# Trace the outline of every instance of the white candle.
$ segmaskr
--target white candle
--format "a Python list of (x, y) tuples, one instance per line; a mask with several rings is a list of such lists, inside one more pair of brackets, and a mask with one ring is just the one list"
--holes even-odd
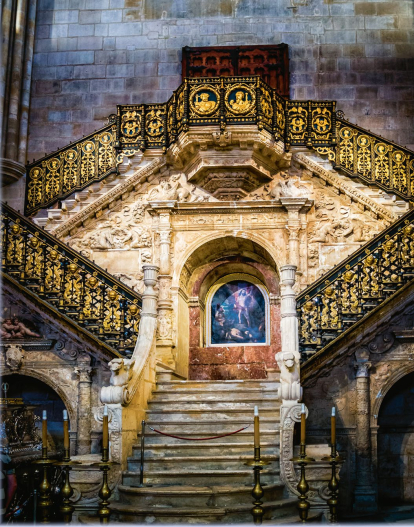
[(43, 410), (43, 417), (42, 415), (43, 420), (46, 420), (47, 418), (47, 411), (45, 410)]
[(63, 420), (68, 420), (68, 414), (66, 409), (64, 409), (63, 412)]
[(258, 406), (255, 406), (254, 409), (254, 445), (255, 449), (260, 447), (260, 442), (259, 413)]
[(335, 407), (332, 407), (332, 417), (335, 417), (336, 413), (335, 411)]

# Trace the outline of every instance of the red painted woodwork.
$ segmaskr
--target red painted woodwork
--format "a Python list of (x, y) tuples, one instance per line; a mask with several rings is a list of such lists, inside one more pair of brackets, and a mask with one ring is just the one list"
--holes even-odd
[(183, 47), (182, 70), (183, 77), (209, 77), (232, 76), (245, 76), (258, 75), (281, 95), (289, 98), (289, 70), (288, 47), (286, 43), (276, 45), (250, 46), (197, 47)]

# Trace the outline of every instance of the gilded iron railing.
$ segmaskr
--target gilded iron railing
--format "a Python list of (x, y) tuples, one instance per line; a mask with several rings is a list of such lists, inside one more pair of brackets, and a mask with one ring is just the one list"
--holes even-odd
[(395, 194), (405, 200), (412, 201), (414, 194), (414, 152), (385, 139), (345, 120), (341, 112), (337, 112), (336, 129), (337, 144), (330, 147), (317, 147), (316, 149), (319, 153), (328, 155), (329, 159), (334, 163), (334, 168), (339, 169), (352, 176), (357, 177), (371, 185), (375, 185), (388, 192)]
[(414, 278), (414, 210), (410, 210), (396, 222), (302, 292), (297, 299), (297, 305), (299, 321), (299, 338), (301, 355), (304, 360), (323, 348), (341, 335)]
[(114, 115), (108, 119), (110, 123), (97, 131), (75, 142), (32, 163), (27, 165), (25, 213), (29, 215), (34, 213), (39, 209), (49, 207), (58, 201), (64, 199), (74, 192), (82, 190), (94, 182), (101, 180), (110, 173), (116, 171), (115, 156), (116, 127)]
[(287, 148), (293, 146), (330, 147), (335, 141), (335, 101), (287, 101), (257, 76), (241, 77), (187, 78), (166, 103), (130, 105), (118, 105), (117, 113), (107, 126), (91, 135), (37, 161), (27, 166), (27, 183), (25, 213), (29, 215), (42, 208), (50, 207), (73, 192), (84, 188), (94, 181), (100, 180), (116, 168), (124, 156), (154, 148), (165, 150), (176, 141), (179, 134), (192, 126), (217, 125), (223, 131), (227, 125), (256, 125), (259, 130), (267, 130), (278, 141), (284, 142)]
[(1, 240), (2, 262), (2, 271), (27, 289), (31, 291), (54, 308), (65, 315), (100, 341), (122, 354), (133, 350), (137, 339), (141, 305), (141, 297), (95, 264), (43, 230), (38, 228), (35, 224), (6, 205), (2, 203), (2, 235)]

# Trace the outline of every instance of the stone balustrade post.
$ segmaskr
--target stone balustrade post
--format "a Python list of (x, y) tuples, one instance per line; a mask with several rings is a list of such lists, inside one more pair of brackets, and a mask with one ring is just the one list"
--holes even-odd
[(280, 379), (281, 385), (279, 391), (279, 395), (283, 404), (295, 404), (301, 400), (302, 393), (302, 389), (300, 385), (300, 362), (298, 332), (298, 321), (296, 307), (296, 295), (293, 289), (295, 283), (296, 265), (285, 265), (280, 268), (281, 282), (281, 352), (276, 354), (276, 360), (279, 366), (281, 372)]

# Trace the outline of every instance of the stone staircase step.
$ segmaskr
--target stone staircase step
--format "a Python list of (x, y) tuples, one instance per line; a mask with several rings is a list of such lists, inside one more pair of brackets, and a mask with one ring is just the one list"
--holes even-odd
[(170, 393), (174, 391), (186, 390), (197, 391), (195, 390), (217, 392), (218, 390), (229, 391), (246, 388), (247, 389), (251, 388), (260, 389), (276, 389), (281, 384), (277, 381), (255, 380), (251, 380), (247, 380), (207, 381), (199, 380), (177, 381), (164, 381), (157, 383), (157, 390), (168, 390)]
[[(161, 422), (171, 422), (179, 420), (188, 421), (188, 420), (200, 422), (206, 422), (210, 421), (218, 423), (224, 420), (228, 420), (234, 418), (240, 419), (244, 417), (247, 424), (251, 423), (253, 420), (254, 405), (247, 408), (231, 408), (189, 409), (185, 408), (161, 409), (153, 410), (152, 408), (147, 410), (148, 422), (154, 421)], [(261, 408), (260, 411), (261, 422), (265, 422), (279, 417), (281, 411), (278, 406), (273, 408)]]
[(150, 411), (171, 411), (175, 409), (174, 407), (177, 406), (182, 409), (189, 410), (207, 410), (232, 409), (244, 411), (251, 411), (257, 405), (260, 413), (266, 409), (278, 409), (280, 405), (280, 400), (276, 397), (269, 398), (265, 400), (261, 398), (234, 401), (230, 400), (218, 400), (206, 401), (205, 398), (200, 397), (200, 400), (182, 400), (178, 402), (173, 400), (160, 400), (155, 399), (151, 400), (148, 406)]
[[(232, 423), (222, 424), (218, 427), (217, 423), (200, 425), (192, 423), (178, 424), (178, 425), (163, 423), (161, 427), (156, 425), (159, 423), (152, 423), (154, 427), (162, 432), (192, 439), (200, 437), (208, 437), (215, 436), (234, 431), (246, 424), (244, 423), (230, 424)], [(161, 435), (146, 428), (145, 436), (151, 443), (158, 444), (165, 444), (166, 441), (180, 445), (187, 444), (185, 440), (173, 438)], [(260, 435), (263, 442), (279, 443), (279, 423), (277, 422), (272, 429), (261, 426)], [(233, 442), (240, 443), (248, 442), (252, 444), (254, 436), (252, 425), (249, 428), (227, 437)], [(224, 437), (215, 439), (208, 440), (208, 445), (212, 446), (223, 441)], [(191, 424), (191, 430), (185, 430), (185, 424)], [(139, 440), (141, 435), (138, 435)]]
[[(232, 437), (238, 436), (250, 429), (253, 436), (253, 426), (250, 419), (240, 420), (242, 419), (229, 419), (220, 421), (216, 420), (203, 420), (198, 422), (191, 420), (162, 421), (158, 420), (148, 420), (147, 424), (157, 430), (164, 433), (185, 437), (189, 434), (193, 434), (189, 437), (214, 437), (219, 435), (236, 431), (246, 426), (250, 425), (250, 427), (235, 434)], [(269, 439), (262, 435), (267, 433), (274, 434), (279, 432), (279, 418), (268, 419), (261, 419), (261, 437), (265, 440)], [(151, 435), (150, 430), (146, 430), (146, 437)], [(154, 434), (159, 434), (151, 431)]]
[[(197, 401), (201, 397), (206, 401), (231, 401), (229, 391), (218, 389), (214, 391), (208, 390), (203, 391), (199, 390), (195, 391), (182, 388), (176, 391), (160, 389), (154, 392), (151, 402), (164, 402), (168, 405), (168, 401), (173, 401), (177, 402), (182, 401)], [(263, 401), (263, 399), (277, 399), (277, 387), (273, 388), (262, 388), (258, 387), (232, 389), (231, 393), (234, 403), (247, 400), (250, 401)]]
[[(241, 470), (245, 468), (245, 463), (253, 458), (253, 448), (249, 454), (245, 455), (228, 455), (216, 456), (210, 455), (209, 450), (206, 448), (206, 456), (190, 456), (192, 457), (180, 456), (165, 458), (160, 457), (154, 458), (149, 458), (145, 460), (145, 470), (150, 472), (181, 469), (190, 470), (224, 470), (228, 471)], [(128, 458), (128, 472), (138, 472), (140, 468), (140, 459)], [(274, 454), (266, 455), (266, 459), (275, 463), (279, 460), (279, 456)]]
[[(204, 486), (197, 487), (185, 486), (172, 486), (147, 487), (137, 488), (121, 485), (118, 488), (121, 503), (129, 504), (140, 507), (151, 506), (155, 506), (161, 503), (165, 506), (176, 507), (180, 507), (196, 506), (201, 508), (208, 507), (217, 507), (234, 506), (251, 502), (252, 485), (230, 486), (217, 486), (213, 485), (208, 487)], [(264, 496), (263, 501), (265, 502), (283, 498), (284, 485), (279, 483), (264, 486)]]
[[(184, 482), (191, 482), (191, 486), (217, 485), (220, 481), (224, 484), (249, 484), (253, 482), (253, 474), (252, 470), (247, 468), (243, 470), (178, 470), (156, 471), (144, 471), (144, 481), (149, 484), (167, 484), (165, 483), (177, 484)], [(279, 481), (279, 467), (274, 467), (261, 470), (261, 482), (271, 484)], [(123, 471), (122, 484), (136, 487), (139, 483), (139, 472), (131, 471)]]
[[(149, 443), (145, 442), (145, 459), (149, 458), (160, 457), (166, 459), (176, 456), (184, 456), (189, 457), (198, 456), (206, 452), (206, 443), (198, 441), (181, 441), (181, 444), (167, 443), (163, 443), (157, 444), (153, 442)], [(235, 442), (229, 443), (217, 442), (208, 442), (208, 453), (213, 456), (218, 455), (226, 455), (230, 454), (239, 455), (248, 455), (253, 453), (253, 434), (250, 442)], [(279, 454), (278, 437), (272, 442), (261, 442), (261, 455), (264, 456), (271, 454)], [(133, 445), (132, 454), (131, 458), (140, 459), (140, 445)]]
[[(253, 505), (249, 502), (233, 506), (200, 508), (190, 507), (139, 507), (131, 505), (126, 505), (118, 503), (112, 503), (111, 506), (115, 520), (126, 522), (159, 523), (199, 523), (203, 524), (212, 523), (252, 523), (251, 509)], [(264, 519), (270, 520), (271, 523), (277, 524), (280, 518), (280, 523), (284, 524), (286, 519), (290, 519), (289, 523), (293, 523), (292, 520), (295, 516), (293, 510), (297, 502), (297, 498), (286, 498), (282, 500), (264, 502), (263, 507), (265, 512)], [(296, 517), (299, 520), (298, 514)]]

